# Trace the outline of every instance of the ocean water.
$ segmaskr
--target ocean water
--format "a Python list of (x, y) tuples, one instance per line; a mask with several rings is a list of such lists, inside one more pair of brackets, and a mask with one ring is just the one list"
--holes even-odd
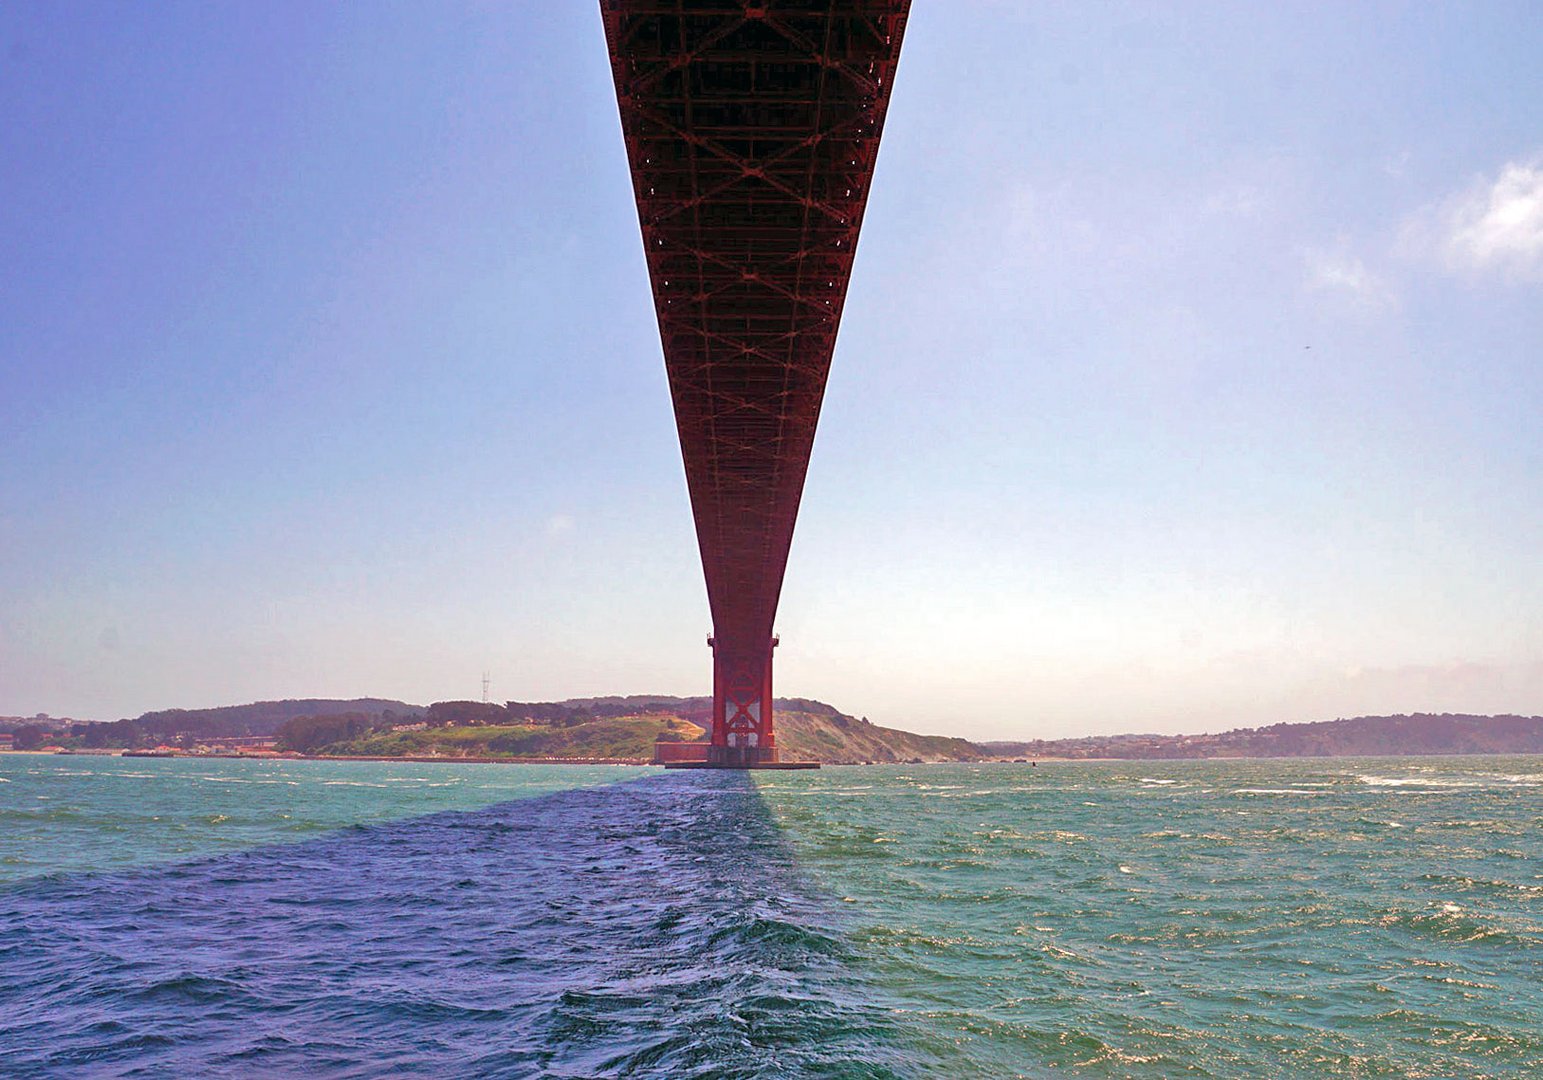
[(748, 775), (592, 767), (118, 759), (0, 755), (0, 1076), (995, 1077), (1519, 1077), (1543, 1075), (1543, 757), (860, 767)]

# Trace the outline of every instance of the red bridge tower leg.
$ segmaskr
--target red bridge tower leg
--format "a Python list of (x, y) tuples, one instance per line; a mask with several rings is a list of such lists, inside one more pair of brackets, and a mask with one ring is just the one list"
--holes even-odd
[(778, 761), (773, 722), (772, 653), (779, 640), (774, 636), (759, 648), (754, 645), (734, 647), (711, 636), (708, 641), (714, 655), (713, 725), (708, 763), (728, 767), (746, 767)]

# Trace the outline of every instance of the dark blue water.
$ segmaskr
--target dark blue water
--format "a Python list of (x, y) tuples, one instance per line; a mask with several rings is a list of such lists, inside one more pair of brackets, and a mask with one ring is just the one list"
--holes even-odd
[(730, 774), (676, 774), (344, 831), (314, 840), (139, 871), (52, 876), (25, 881), (0, 894), (0, 1030), (6, 1076), (550, 1076), (892, 1076), (908, 1057), (886, 1010), (855, 968), (831, 907), (797, 874), (791, 853), (747, 778)]

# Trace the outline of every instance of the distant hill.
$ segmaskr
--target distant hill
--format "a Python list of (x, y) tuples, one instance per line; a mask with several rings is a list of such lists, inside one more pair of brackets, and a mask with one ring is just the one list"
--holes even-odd
[[(682, 742), (706, 740), (711, 722), (711, 698), (658, 695), (635, 695), (572, 699), (556, 702), (436, 702), (424, 712), (422, 730), (390, 730), (407, 725), (368, 724), (339, 710), (325, 723), (303, 716), (285, 724), (279, 733), (287, 745), (313, 753), (364, 756), (571, 757), (652, 758), (655, 739)], [(810, 759), (832, 764), (870, 762), (978, 760), (986, 753), (963, 739), (921, 735), (878, 726), (814, 700), (777, 699), (775, 713), (778, 743), (784, 759)]]
[(274, 735), (282, 725), (299, 717), (353, 714), (369, 718), (373, 722), (403, 722), (420, 717), (424, 707), (387, 699), (362, 698), (345, 700), (329, 699), (293, 699), (200, 709), (173, 709), (148, 712), (137, 718), (106, 722), (70, 722), (61, 743), (88, 748), (133, 748), (173, 741), (188, 742), (207, 739)]
[(791, 699), (776, 702), (774, 719), (777, 742), (783, 759), (813, 760), (834, 764), (876, 763), (910, 761), (973, 761), (990, 756), (990, 751), (961, 738), (924, 735), (876, 725), (864, 718), (855, 718), (817, 701)]
[(369, 716), (417, 717), (424, 713), (424, 707), (388, 699), (359, 698), (355, 699), (291, 699), (193, 710), (175, 709), (147, 712), (136, 719), (135, 723), (148, 732), (193, 732), (210, 735), (271, 735), (286, 721), (299, 716), (359, 713)]
[[(876, 762), (980, 760), (989, 753), (962, 738), (923, 735), (876, 725), (813, 699), (781, 698), (774, 700), (774, 721), (779, 752), (784, 759), (815, 760), (830, 764)], [(707, 729), (711, 726), (712, 700), (708, 697), (672, 697), (657, 695), (639, 695), (624, 697), (577, 699), (556, 704), (604, 711), (611, 709), (668, 713)]]
[[(38, 729), (66, 746), (129, 747), (227, 737), (279, 735), (294, 749), (329, 754), (650, 758), (655, 740), (701, 741), (711, 726), (712, 702), (706, 696), (631, 695), (578, 698), (555, 702), (437, 702), (427, 707), (390, 699), (292, 699), (204, 709), (153, 711), (131, 720), (102, 723), (12, 718), (0, 730)], [(1543, 716), (1424, 714), (1361, 717), (1309, 723), (1285, 723), (1205, 735), (1132, 734), (1065, 739), (979, 743), (882, 727), (812, 699), (785, 698), (775, 701), (777, 738), (782, 757), (828, 763), (969, 761), (1000, 758), (1125, 759), (1543, 753)]]
[(415, 724), (371, 728), (349, 722), (355, 718), (346, 713), (340, 717), (322, 718), (321, 724), (310, 718), (297, 718), (280, 729), (280, 740), (287, 748), (327, 756), (482, 758), (583, 758), (647, 760), (653, 757), (655, 740), (666, 733), (675, 741), (691, 741), (704, 733), (700, 727), (675, 717), (659, 715), (609, 717), (558, 725), (519, 721), (423, 727)]
[(980, 744), (985, 751), (999, 757), (1166, 759), (1246, 757), (1378, 756), (1465, 754), (1543, 754), (1543, 716), (1444, 714), (1414, 714), (1362, 717), (1310, 723), (1286, 723), (1205, 735), (1120, 735), (1020, 742), (991, 742)]

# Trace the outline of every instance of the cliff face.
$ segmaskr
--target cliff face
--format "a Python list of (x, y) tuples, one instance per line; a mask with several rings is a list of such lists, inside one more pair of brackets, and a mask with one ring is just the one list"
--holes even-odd
[[(774, 717), (779, 748), (783, 759), (815, 760), (830, 764), (850, 764), (866, 762), (939, 761), (969, 761), (982, 759), (987, 753), (965, 739), (923, 735), (875, 725), (866, 720), (847, 716), (817, 702), (793, 701), (780, 704)], [(810, 711), (811, 706), (818, 706), (820, 711)]]

